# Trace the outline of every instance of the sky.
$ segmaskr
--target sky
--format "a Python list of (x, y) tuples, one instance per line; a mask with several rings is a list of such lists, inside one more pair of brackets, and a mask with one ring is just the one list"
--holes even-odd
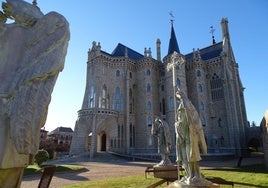
[[(65, 61), (65, 69), (60, 73), (52, 94), (52, 98), (49, 108), (45, 129), (51, 131), (60, 126), (69, 127), (74, 128), (77, 117), (77, 111), (81, 110), (86, 84), (86, 72), (87, 52), (92, 46), (93, 41), (100, 42), (101, 46), (101, 50), (111, 53), (119, 42), (138, 52), (143, 54), (145, 48), (151, 47), (152, 51), (152, 55), (156, 60), (156, 41), (158, 37), (161, 41), (161, 51), (162, 59), (167, 53), (170, 34), (170, 21), (171, 17), (169, 13), (172, 12), (174, 21), (174, 27), (181, 54), (187, 54), (192, 52), (193, 48), (203, 48), (212, 44), (210, 26), (213, 26), (215, 30), (214, 34), (216, 42), (222, 41), (222, 36), (220, 22), (222, 18), (228, 18), (231, 43), (234, 53), (236, 61), (239, 66), (240, 78), (245, 89), (244, 92), (248, 122), (254, 121), (258, 126), (261, 121), (266, 109), (268, 109), (268, 60), (267, 56), (268, 52), (268, 0), (226, 0), (222, 1), (210, 0), (104, 0), (83, 0), (79, 1), (53, 0), (38, 0), (37, 2), (39, 7), (44, 14), (55, 11), (63, 15), (69, 21), (71, 36)], [(33, 1), (26, 1), (30, 3)]]

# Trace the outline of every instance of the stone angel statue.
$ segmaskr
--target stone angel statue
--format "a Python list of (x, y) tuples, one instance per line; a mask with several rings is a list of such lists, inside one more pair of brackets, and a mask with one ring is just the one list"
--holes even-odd
[(151, 132), (154, 137), (155, 135), (158, 139), (158, 151), (160, 154), (162, 159), (158, 165), (159, 166), (164, 166), (171, 165), (171, 162), (169, 158), (169, 155), (172, 144), (171, 138), (170, 131), (168, 123), (160, 118), (161, 117), (156, 116), (153, 124)]
[(6, 0), (7, 2), (2, 4), (3, 10), (1, 13), (1, 18), (13, 19), (15, 23), (7, 24), (0, 20), (0, 78), (1, 82), (0, 87), (0, 187), (19, 187), (24, 168), (28, 165), (29, 156), (35, 155), (39, 147), (40, 129), (45, 123), (52, 92), (58, 76), (59, 72), (63, 70), (68, 43), (70, 35), (69, 30), (69, 25), (65, 18), (56, 12), (51, 12), (45, 15), (35, 6), (21, 0)]
[(206, 186), (212, 183), (202, 178), (202, 176), (200, 172), (199, 163), (201, 159), (200, 152), (200, 148), (204, 154), (207, 154), (207, 147), (203, 130), (202, 124), (197, 111), (194, 106), (184, 93), (178, 88), (176, 92), (176, 99), (180, 105), (177, 109), (177, 116), (175, 120), (176, 143), (176, 147), (177, 163), (182, 162), (182, 165), (185, 170), (185, 176), (179, 181), (176, 183), (183, 185), (199, 185)]

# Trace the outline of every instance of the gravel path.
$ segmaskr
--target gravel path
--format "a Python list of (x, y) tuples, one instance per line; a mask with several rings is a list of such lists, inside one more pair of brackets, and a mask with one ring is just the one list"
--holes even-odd
[[(57, 188), (65, 185), (69, 185), (79, 183), (86, 181), (103, 179), (115, 177), (129, 176), (139, 174), (144, 174), (145, 168), (154, 164), (149, 162), (141, 162), (129, 161), (119, 158), (113, 156), (109, 154), (105, 154), (105, 155), (90, 161), (88, 157), (86, 159), (85, 157), (79, 158), (52, 162), (55, 164), (70, 164), (81, 165), (85, 167), (83, 171), (75, 172), (55, 173), (50, 184), (50, 188)], [(38, 185), (41, 175), (37, 176), (31, 176), (23, 177), (21, 188), (34, 188), (38, 187)]]

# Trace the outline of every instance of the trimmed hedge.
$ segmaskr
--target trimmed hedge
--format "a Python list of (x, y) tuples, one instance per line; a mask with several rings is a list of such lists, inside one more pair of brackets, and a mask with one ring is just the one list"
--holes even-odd
[(39, 167), (43, 162), (45, 162), (49, 160), (49, 153), (45, 150), (41, 149), (43, 150), (38, 150), (37, 154), (35, 156), (35, 161)]

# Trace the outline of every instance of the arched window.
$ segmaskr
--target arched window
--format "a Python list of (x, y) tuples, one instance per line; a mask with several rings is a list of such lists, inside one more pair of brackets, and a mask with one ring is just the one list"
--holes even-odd
[(218, 120), (218, 126), (221, 127), (222, 127), (222, 121), (220, 117)]
[(134, 124), (133, 126), (131, 122), (130, 125), (130, 147), (135, 147), (135, 127)]
[(151, 110), (152, 109), (152, 105), (150, 101), (147, 103), (147, 110)]
[(201, 77), (201, 71), (199, 70), (197, 70), (196, 75), (197, 73), (197, 77)]
[(123, 96), (120, 91), (120, 88), (118, 87), (116, 87), (115, 91), (115, 95), (113, 97), (113, 109), (122, 111), (123, 109)]
[(204, 110), (204, 103), (202, 101), (200, 104), (200, 108), (199, 106), (200, 110)]
[(95, 94), (94, 87), (92, 84), (90, 87), (90, 90), (88, 98), (88, 108), (91, 108), (95, 107)]
[(117, 70), (116, 73), (116, 77), (120, 77), (120, 70)]
[(151, 75), (151, 71), (148, 69), (147, 68), (146, 75), (149, 76)]
[(220, 77), (215, 73), (213, 74), (215, 75), (213, 75), (211, 80), (210, 81), (211, 92), (212, 100), (219, 100), (224, 98), (223, 87), (222, 81)]
[(133, 101), (132, 89), (130, 87), (129, 92), (129, 113), (131, 114), (133, 110), (133, 105), (132, 101)]
[(199, 84), (198, 87), (198, 92), (201, 93), (203, 92), (203, 89), (201, 84)]
[(147, 92), (151, 92), (151, 86), (148, 82), (147, 87)]
[(147, 124), (148, 126), (152, 126), (152, 118), (149, 116), (147, 119)]
[(205, 127), (206, 125), (206, 121), (204, 117), (202, 117), (201, 120), (202, 126)]
[(162, 100), (162, 114), (165, 115), (166, 115), (165, 101), (164, 97)]
[(129, 76), (131, 80), (132, 77), (132, 72), (129, 72)]
[(100, 97), (100, 103), (99, 104), (100, 108), (107, 108), (108, 107), (107, 100), (107, 88), (105, 84), (104, 84), (102, 89), (102, 93)]
[(176, 70), (179, 70), (180, 69), (179, 65), (176, 65)]

